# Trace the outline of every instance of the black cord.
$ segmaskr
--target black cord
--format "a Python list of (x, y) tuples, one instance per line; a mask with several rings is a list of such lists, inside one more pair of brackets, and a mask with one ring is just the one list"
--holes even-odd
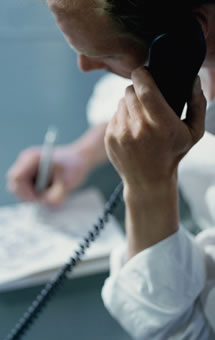
[(104, 209), (103, 216), (99, 218), (97, 223), (93, 225), (93, 229), (89, 231), (87, 235), (83, 240), (79, 247), (75, 252), (75, 256), (70, 258), (69, 262), (64, 265), (60, 270), (56, 276), (56, 277), (51, 280), (44, 287), (20, 319), (4, 340), (20, 340), (29, 329), (57, 290), (57, 289), (61, 287), (63, 282), (67, 278), (67, 274), (72, 272), (73, 268), (79, 263), (86, 251), (90, 246), (93, 241), (98, 237), (100, 233), (104, 228), (105, 223), (107, 223), (110, 215), (112, 215), (114, 211), (122, 199), (122, 195), (123, 185), (121, 181), (111, 195), (109, 199), (106, 203)]

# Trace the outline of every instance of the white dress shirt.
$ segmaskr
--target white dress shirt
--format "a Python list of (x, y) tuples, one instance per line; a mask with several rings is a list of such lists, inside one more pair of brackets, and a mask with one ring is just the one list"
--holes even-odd
[[(133, 338), (143, 340), (153, 339), (160, 340), (174, 339), (181, 340), (210, 340), (215, 339), (215, 296), (215, 246), (207, 248), (208, 244), (207, 236), (203, 232), (199, 241), (188, 233), (181, 227), (178, 232), (155, 245), (141, 252), (126, 263), (126, 246), (113, 252), (111, 258), (111, 272), (103, 287), (102, 296), (105, 305), (112, 315)], [(213, 231), (213, 240), (215, 245), (215, 235)]]
[(116, 111), (118, 106), (119, 100), (124, 96), (125, 90), (127, 86), (131, 85), (131, 80), (129, 79), (123, 78), (117, 75), (111, 73), (107, 73), (102, 77), (100, 79), (96, 84), (93, 90), (93, 92), (87, 104), (86, 113), (87, 111), (87, 118), (90, 125), (97, 125), (106, 122), (110, 121), (110, 120)]

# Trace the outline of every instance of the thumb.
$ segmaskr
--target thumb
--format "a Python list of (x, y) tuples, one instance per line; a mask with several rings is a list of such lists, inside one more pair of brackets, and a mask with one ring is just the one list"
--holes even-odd
[(203, 136), (205, 129), (205, 120), (206, 104), (206, 100), (201, 87), (201, 82), (199, 76), (197, 76), (193, 87), (192, 96), (189, 102), (188, 103), (187, 112), (185, 121), (189, 129), (193, 139), (194, 144), (195, 143)]
[(46, 204), (47, 204), (55, 206), (61, 205), (64, 201), (67, 194), (67, 190), (65, 181), (64, 180), (64, 172), (63, 168), (59, 166), (60, 167), (55, 167), (52, 177), (52, 183), (50, 187), (46, 190), (40, 200)]

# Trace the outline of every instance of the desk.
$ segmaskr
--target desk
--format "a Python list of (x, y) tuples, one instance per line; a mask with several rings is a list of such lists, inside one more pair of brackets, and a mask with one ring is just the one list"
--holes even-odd
[[(27, 340), (118, 340), (129, 340), (130, 338), (111, 317), (105, 309), (101, 297), (100, 292), (107, 273), (96, 275), (66, 281), (64, 285), (50, 302), (39, 318), (36, 322), (23, 338)], [(0, 339), (4, 339), (10, 328), (14, 325), (37, 294), (42, 287), (34, 287), (12, 292), (0, 293)]]
[[(67, 280), (50, 302), (34, 325), (23, 339), (30, 340), (96, 340), (129, 340), (130, 338), (110, 315), (104, 307), (101, 297), (101, 289), (105, 279), (108, 275), (108, 273), (99, 274)], [(41, 290), (42, 286), (34, 287), (0, 293), (0, 339), (3, 340), (11, 328), (15, 325), (26, 309)], [(113, 168), (109, 165), (95, 171), (89, 178), (84, 187), (96, 184), (107, 198), (119, 180)], [(123, 205), (116, 211), (119, 219), (123, 218)], [(109, 178), (109, 181), (102, 179)]]

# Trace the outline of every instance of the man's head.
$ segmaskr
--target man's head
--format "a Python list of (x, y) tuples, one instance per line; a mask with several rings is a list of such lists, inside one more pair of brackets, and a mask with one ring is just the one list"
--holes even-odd
[(204, 12), (204, 4), (214, 2), (205, 0), (175, 1), (133, 0), (47, 0), (50, 8), (56, 17), (57, 23), (71, 46), (77, 51), (79, 67), (84, 71), (90, 71), (94, 69), (105, 69), (126, 77), (130, 77), (132, 70), (144, 63), (147, 59), (148, 48), (150, 43), (155, 36), (177, 26), (178, 27), (183, 24), (183, 17), (194, 11), (203, 22), (208, 11)]

